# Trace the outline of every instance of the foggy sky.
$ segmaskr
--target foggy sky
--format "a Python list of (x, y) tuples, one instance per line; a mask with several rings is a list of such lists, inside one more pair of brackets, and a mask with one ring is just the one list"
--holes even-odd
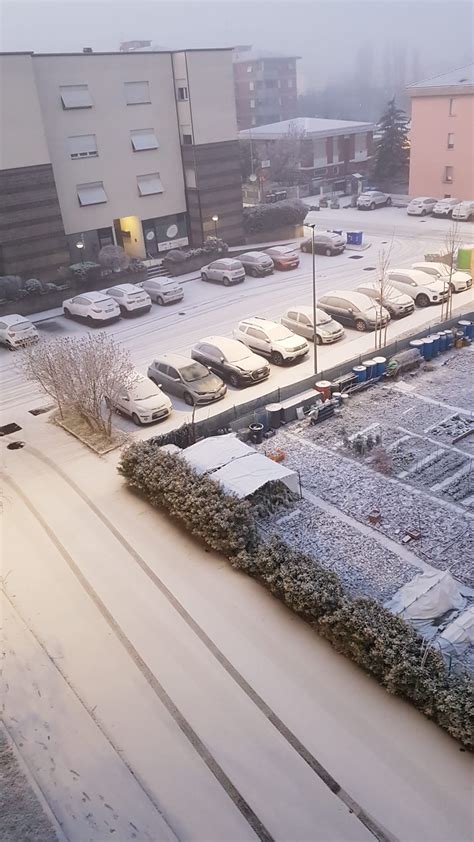
[(101, 0), (94, 2), (71, 0), (0, 0), (0, 46), (2, 51), (68, 52), (81, 50), (86, 46), (98, 51), (117, 50), (122, 40), (149, 39), (156, 44), (173, 49), (253, 44), (262, 48), (302, 56), (298, 65), (300, 90), (323, 86), (330, 80), (352, 72), (356, 58), (370, 44), (380, 68), (389, 54), (396, 63), (404, 51), (408, 81), (414, 68), (423, 78), (472, 62), (474, 33), (473, 5), (465, 0), (330, 0), (129, 0)]

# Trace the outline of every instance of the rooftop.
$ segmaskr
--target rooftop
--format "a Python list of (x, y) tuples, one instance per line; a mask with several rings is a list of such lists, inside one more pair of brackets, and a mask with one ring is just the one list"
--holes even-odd
[(250, 46), (239, 47), (239, 46), (234, 49), (233, 59), (234, 63), (241, 63), (251, 61), (256, 61), (266, 59), (298, 59), (301, 57), (295, 55), (282, 52), (274, 52), (257, 48)]
[(415, 93), (420, 90), (450, 88), (448, 89), (457, 88), (461, 90), (474, 87), (474, 63), (452, 70), (446, 73), (429, 78), (408, 86), (409, 93)]
[(294, 133), (308, 137), (324, 137), (356, 132), (370, 131), (374, 129), (374, 124), (348, 121), (318, 118), (299, 117), (291, 120), (287, 120), (240, 131), (239, 135), (240, 139), (267, 140), (278, 139), (286, 135)]

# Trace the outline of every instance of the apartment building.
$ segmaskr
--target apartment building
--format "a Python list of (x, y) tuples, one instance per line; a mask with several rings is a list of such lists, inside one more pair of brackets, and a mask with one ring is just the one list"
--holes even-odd
[(200, 244), (214, 229), (213, 215), (219, 216), (218, 234), (231, 243), (242, 242), (240, 161), (233, 90), (232, 51), (216, 50), (58, 54), (4, 54), (0, 57), (2, 138), (0, 164), (0, 187), (3, 199), (0, 214), (0, 274), (46, 274), (62, 265), (82, 259), (96, 260), (101, 247), (111, 243), (121, 244), (131, 257), (159, 257), (172, 247)]
[(257, 176), (263, 184), (267, 181), (278, 181), (277, 162), (282, 160), (282, 143), (285, 147), (285, 155), (294, 165), (293, 175), (298, 178), (299, 183), (307, 183), (315, 193), (350, 192), (367, 176), (373, 149), (373, 124), (329, 119), (300, 117), (293, 120), (289, 120), (245, 130), (239, 132), (239, 138), (250, 143)]
[(409, 195), (416, 196), (454, 197), (463, 200), (474, 200), (474, 63), (459, 69), (419, 82), (408, 87), (411, 103), (411, 110)]
[(296, 63), (299, 57), (281, 54), (255, 49), (250, 46), (241, 46), (234, 49), (233, 60), (235, 96), (237, 114), (237, 123), (240, 130), (297, 117), (297, 78)]

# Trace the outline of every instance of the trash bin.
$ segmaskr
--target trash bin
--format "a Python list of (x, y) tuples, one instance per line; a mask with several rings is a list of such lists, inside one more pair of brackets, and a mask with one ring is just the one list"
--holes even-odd
[(347, 233), (347, 243), (351, 245), (362, 245), (363, 237), (363, 232), (359, 231), (352, 231)]
[(380, 377), (384, 375), (386, 364), (386, 358), (382, 356), (378, 356), (373, 358), (373, 362), (374, 362), (376, 367), (375, 372), (375, 377)]
[(423, 355), (425, 360), (430, 361), (433, 355), (433, 341), (432, 337), (428, 337), (423, 340)]
[(250, 438), (254, 444), (261, 444), (263, 441), (264, 426), (260, 423), (251, 423), (249, 427)]
[(376, 362), (372, 359), (362, 360), (362, 365), (366, 366), (366, 381), (370, 380), (376, 376)]
[(323, 400), (327, 400), (331, 398), (331, 381), (322, 380), (317, 382), (316, 382), (314, 387), (316, 391), (322, 394)]
[(265, 409), (267, 413), (269, 427), (273, 429), (278, 429), (281, 424), (281, 403), (273, 403), (266, 406)]
[(472, 264), (472, 257), (474, 249), (470, 248), (459, 248), (457, 256), (457, 268), (460, 270), (470, 272)]
[(431, 334), (430, 338), (432, 338), (433, 342), (433, 357), (437, 356), (439, 354), (440, 350), (440, 335), (437, 333), (433, 334)]
[(359, 366), (354, 366), (352, 370), (356, 377), (358, 382), (360, 383), (365, 381), (366, 379), (367, 372), (366, 367), (365, 365), (357, 365)]
[(461, 320), (457, 322), (459, 330), (460, 329), (462, 329), (465, 336), (470, 336), (470, 328), (471, 322), (468, 320)]

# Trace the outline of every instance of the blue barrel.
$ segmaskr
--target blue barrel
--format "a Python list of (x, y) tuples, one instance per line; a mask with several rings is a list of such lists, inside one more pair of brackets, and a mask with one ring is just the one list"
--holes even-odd
[(428, 337), (423, 340), (423, 355), (425, 360), (431, 360), (433, 355), (433, 341), (432, 337)]
[(465, 336), (470, 337), (471, 329), (471, 322), (467, 320), (461, 320), (457, 322), (459, 330), (460, 329), (462, 329)]
[(366, 376), (366, 380), (371, 380), (375, 376), (376, 372), (376, 364), (373, 359), (362, 360), (362, 365), (365, 366), (367, 371)]
[(433, 340), (433, 357), (438, 355), (440, 351), (440, 337), (439, 333), (434, 333), (436, 334), (431, 334), (430, 338), (434, 339)]
[(366, 379), (366, 369), (365, 365), (357, 365), (359, 366), (354, 366), (352, 370), (356, 377), (358, 382), (364, 382)]
[(386, 363), (386, 358), (382, 356), (373, 357), (373, 361), (376, 367), (375, 376), (380, 377), (385, 373)]
[(447, 350), (448, 344), (448, 339), (447, 332), (443, 330), (439, 333), (440, 341), (440, 352), (443, 352)]
[(352, 231), (347, 233), (347, 243), (354, 245), (362, 245), (363, 236), (363, 232), (359, 231)]
[(419, 352), (420, 356), (424, 356), (424, 340), (420, 339), (414, 339), (416, 340), (411, 340), (409, 344), (411, 348), (415, 349)]
[(471, 321), (469, 331), (469, 337), (472, 339), (470, 340), (474, 340), (474, 322)]
[(447, 329), (445, 332), (447, 339), (447, 345), (448, 349), (452, 347), (453, 347), (454, 341), (454, 335), (452, 330)]

